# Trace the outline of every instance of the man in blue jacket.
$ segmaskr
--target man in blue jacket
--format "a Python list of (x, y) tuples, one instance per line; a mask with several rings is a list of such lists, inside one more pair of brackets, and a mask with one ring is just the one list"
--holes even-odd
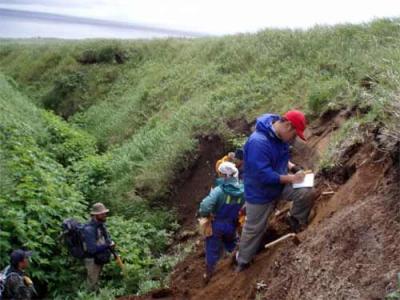
[(238, 264), (236, 271), (241, 271), (246, 268), (259, 248), (267, 226), (267, 220), (274, 209), (278, 200), (283, 199), (293, 201), (292, 209), (287, 217), (287, 221), (294, 231), (298, 231), (303, 226), (307, 224), (309, 213), (312, 207), (313, 189), (307, 188), (293, 189), (292, 184), (302, 182), (305, 176), (302, 171), (292, 174), (288, 174), (289, 168), (293, 170), (296, 166), (289, 161), (289, 146), (297, 136), (304, 140), (304, 132), (306, 125), (306, 119), (302, 112), (295, 110), (290, 110), (283, 116), (268, 114), (263, 115), (257, 119), (256, 129), (249, 138), (244, 147), (244, 185), (247, 215), (240, 241), (237, 259)]
[(87, 271), (87, 280), (89, 289), (93, 290), (97, 290), (100, 274), (104, 265), (110, 261), (111, 253), (110, 249), (115, 247), (115, 243), (111, 239), (105, 224), (109, 210), (101, 203), (95, 203), (92, 207), (90, 214), (92, 218), (90, 222), (84, 226), (84, 231), (83, 233), (87, 250), (87, 258), (84, 260)]
[(223, 162), (218, 169), (220, 173), (224, 176), (224, 180), (222, 184), (213, 189), (207, 197), (203, 199), (200, 204), (199, 213), (200, 217), (207, 217), (212, 219), (212, 235), (207, 237), (205, 241), (206, 257), (206, 273), (203, 277), (206, 284), (213, 274), (215, 267), (224, 249), (229, 252), (232, 253), (236, 246), (237, 240), (236, 230), (238, 223), (239, 212), (244, 203), (243, 194), (243, 184), (238, 181), (238, 171), (235, 165), (230, 162)]

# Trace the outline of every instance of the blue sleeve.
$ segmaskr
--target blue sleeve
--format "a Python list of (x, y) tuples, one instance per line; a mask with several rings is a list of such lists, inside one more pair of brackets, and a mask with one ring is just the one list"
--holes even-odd
[(218, 201), (222, 192), (222, 191), (220, 187), (216, 187), (210, 192), (208, 196), (203, 199), (200, 204), (199, 213), (200, 217), (206, 217), (210, 215), (211, 213), (215, 213)]
[(84, 236), (87, 249), (87, 251), (90, 255), (94, 255), (98, 253), (100, 253), (104, 251), (108, 248), (108, 245), (104, 244), (105, 245), (96, 245), (96, 235), (97, 235), (95, 227), (89, 225), (84, 227)]
[(273, 170), (271, 163), (271, 156), (272, 150), (269, 144), (261, 141), (254, 141), (252, 147), (248, 147), (248, 155), (253, 166), (253, 168), (257, 175), (261, 183), (268, 184), (280, 184), (280, 174)]

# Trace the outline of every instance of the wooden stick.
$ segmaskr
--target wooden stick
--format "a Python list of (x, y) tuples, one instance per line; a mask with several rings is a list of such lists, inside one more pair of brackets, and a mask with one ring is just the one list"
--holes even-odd
[(276, 240), (265, 245), (265, 249), (271, 248), (273, 246), (289, 238), (296, 237), (296, 234), (294, 233), (291, 233), (287, 234), (281, 237)]
[(334, 191), (325, 191), (327, 192), (322, 192), (321, 196), (322, 195), (331, 195), (335, 193)]

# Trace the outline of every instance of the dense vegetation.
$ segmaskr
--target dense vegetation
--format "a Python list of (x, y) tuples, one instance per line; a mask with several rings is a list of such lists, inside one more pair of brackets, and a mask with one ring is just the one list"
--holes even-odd
[[(0, 116), (1, 166), (0, 197), (1, 261), (6, 262), (11, 248), (24, 246), (34, 251), (31, 274), (39, 285), (42, 294), (47, 287), (53, 296), (62, 295), (62, 300), (70, 293), (76, 293), (76, 288), (70, 285), (71, 280), (79, 282), (84, 273), (82, 267), (65, 253), (58, 238), (62, 219), (73, 216), (83, 221), (87, 217), (88, 205), (104, 197), (110, 171), (109, 156), (96, 154), (95, 139), (84, 132), (69, 125), (53, 114), (37, 108), (15, 90), (14, 86), (1, 75), (0, 80), (0, 104), (3, 112)], [(134, 213), (128, 218), (124, 216), (112, 216), (109, 221), (111, 230), (127, 266), (128, 278), (124, 281), (115, 265), (108, 266), (107, 275), (111, 280), (109, 284), (114, 289), (120, 287), (132, 292), (149, 288), (155, 285), (148, 275), (151, 269), (154, 278), (162, 278), (162, 274), (168, 271), (169, 261), (159, 256), (170, 241), (167, 230), (173, 229), (174, 223), (170, 215), (155, 209), (151, 211), (143, 203), (136, 206), (136, 218)]]
[[(268, 30), (255, 34), (190, 40), (176, 39), (145, 41), (115, 41), (105, 40), (83, 41), (36, 40), (4, 41), (0, 44), (0, 141), (0, 180), (0, 257), (3, 265), (11, 248), (25, 245), (34, 251), (32, 276), (48, 294), (83, 298), (89, 295), (67, 284), (84, 274), (81, 266), (68, 257), (57, 239), (61, 219), (71, 216), (86, 218), (89, 205), (96, 201), (102, 201), (111, 208), (110, 229), (127, 264), (128, 276), (123, 280), (115, 264), (106, 266), (104, 296), (145, 291), (160, 284), (170, 269), (173, 259), (162, 255), (170, 241), (171, 233), (176, 227), (172, 210), (162, 204), (171, 197), (171, 186), (179, 172), (193, 164), (198, 135), (217, 134), (228, 140), (235, 136), (226, 121), (242, 118), (249, 120), (266, 111), (282, 112), (292, 107), (305, 110), (311, 120), (326, 110), (356, 105), (368, 112), (362, 122), (389, 121), (390, 112), (386, 109), (397, 96), (400, 76), (400, 35), (399, 20), (378, 20), (369, 24), (314, 28), (308, 31)], [(348, 131), (354, 130), (355, 126), (347, 126)]]

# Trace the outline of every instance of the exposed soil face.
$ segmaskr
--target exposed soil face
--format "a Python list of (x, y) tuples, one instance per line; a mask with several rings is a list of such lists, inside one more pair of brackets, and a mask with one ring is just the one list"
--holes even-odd
[(327, 149), (331, 137), (334, 132), (341, 127), (344, 122), (356, 114), (360, 113), (356, 108), (351, 109), (335, 110), (329, 110), (322, 114), (320, 118), (308, 126), (305, 132), (305, 136), (308, 141), (305, 143), (298, 139), (294, 145), (292, 153), (292, 161), (297, 164), (298, 164), (307, 169), (313, 169), (318, 159)]
[[(202, 136), (198, 137), (199, 142), (197, 154), (193, 159), (194, 163), (192, 167), (184, 171), (178, 176), (179, 178), (174, 185), (176, 189), (172, 192), (171, 205), (177, 209), (178, 213), (178, 221), (182, 226), (182, 230), (179, 239), (185, 239), (194, 229), (197, 221), (195, 215), (201, 201), (209, 192), (214, 183), (216, 175), (215, 164), (219, 159), (226, 155), (228, 151), (232, 151), (220, 137), (216, 135), (211, 135), (207, 136)], [(241, 118), (228, 121), (227, 126), (233, 131), (238, 134), (248, 134), (251, 132), (252, 124), (248, 123), (245, 119)]]
[(287, 252), (282, 251), (277, 258), (277, 262), (285, 262), (271, 272), (267, 273), (264, 278), (272, 276), (271, 283), (263, 294), (263, 298), (268, 299), (382, 299), (387, 292), (393, 287), (396, 273), (399, 271), (400, 257), (398, 250), (400, 239), (399, 233), (400, 225), (397, 214), (399, 207), (398, 197), (399, 193), (398, 187), (389, 179), (385, 178), (380, 181), (381, 186), (375, 190), (369, 190), (364, 194), (357, 194), (357, 199), (349, 197), (354, 202), (338, 210), (318, 224), (314, 224), (303, 234), (304, 240), (300, 246)]
[(400, 223), (398, 219), (399, 203), (399, 185), (393, 181), (397, 176), (393, 165), (388, 161), (383, 165), (370, 161), (357, 170), (355, 174), (329, 199), (320, 198), (317, 203), (317, 212), (315, 218), (309, 227), (301, 236), (305, 238), (302, 245), (285, 253), (281, 253), (278, 259), (284, 259), (284, 263), (273, 275), (275, 285), (271, 285), (264, 294), (266, 299), (380, 299), (385, 295), (390, 284), (394, 283), (395, 274), (399, 271), (400, 255), (397, 249), (400, 239), (399, 233)]
[(215, 179), (215, 162), (225, 154), (225, 144), (219, 136), (203, 136), (205, 137), (199, 137), (198, 155), (193, 158), (194, 164), (190, 169), (184, 171), (181, 175), (178, 182), (174, 185), (176, 187), (172, 197), (172, 206), (177, 209), (179, 218), (178, 221), (185, 230), (193, 230), (196, 223), (195, 215), (200, 202), (209, 192)]
[[(395, 288), (397, 274), (400, 270), (400, 218), (399, 149), (395, 147), (389, 152), (382, 152), (380, 143), (373, 130), (364, 138), (368, 143), (350, 145), (341, 157), (340, 168), (316, 175), (316, 192), (317, 196), (309, 226), (298, 235), (301, 243), (297, 246), (288, 240), (258, 254), (250, 268), (240, 273), (235, 273), (228, 256), (221, 260), (211, 281), (205, 287), (202, 281), (202, 275), (205, 269), (203, 243), (199, 236), (195, 249), (185, 260), (178, 264), (171, 277), (170, 287), (160, 295), (159, 291), (135, 299), (256, 299), (336, 299), (382, 299), (387, 293)], [(340, 126), (342, 121), (354, 113), (334, 112), (310, 126), (307, 145), (296, 143), (293, 149), (293, 160), (306, 168), (312, 168), (313, 164), (326, 146), (330, 136)], [(282, 220), (282, 216), (273, 215), (270, 221), (271, 240), (289, 232)], [(282, 202), (278, 207), (279, 210), (289, 207), (289, 203)], [(209, 191), (204, 189), (204, 196)], [(204, 178), (198, 181), (203, 184)], [(197, 209), (198, 202), (193, 206)]]

